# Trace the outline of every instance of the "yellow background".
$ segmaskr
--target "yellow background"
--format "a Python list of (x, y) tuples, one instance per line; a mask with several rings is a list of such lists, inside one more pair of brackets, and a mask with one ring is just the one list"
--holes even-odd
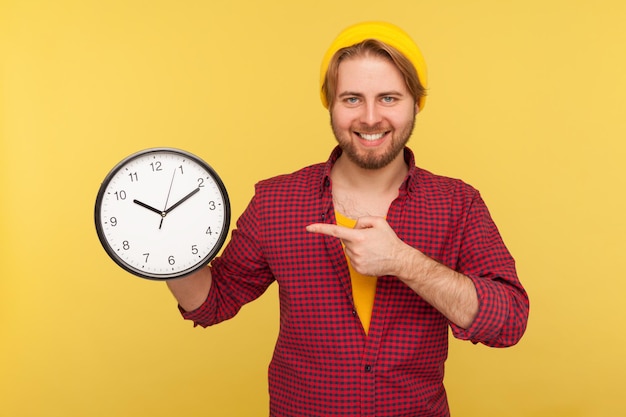
[(326, 47), (342, 27), (366, 19), (389, 20), (405, 28), (419, 43), (430, 69), (430, 95), (411, 142), (421, 166), (438, 173), (462, 178), (480, 189), (518, 264), (519, 274), (531, 297), (531, 318), (525, 339), (512, 349), (497, 350), (453, 340), (445, 377), (453, 416), (611, 417), (625, 414), (626, 345), (623, 260), (626, 249), (626, 144), (626, 2), (621, 0), (429, 1), (316, 0), (304, 3), (290, 0), (176, 1), (5, 0), (0, 7), (1, 77), (0, 222), (0, 415), (13, 417), (134, 416), (265, 416), (268, 407), (266, 371), (279, 325), (276, 286), (230, 321), (203, 331), (181, 320), (165, 284), (135, 278), (114, 265), (99, 245), (93, 222), (93, 207), (100, 182), (116, 162), (139, 149), (169, 145), (199, 154), (220, 173), (230, 192), (235, 220), (249, 201), (255, 181), (325, 159), (335, 143), (318, 96), (318, 66)]

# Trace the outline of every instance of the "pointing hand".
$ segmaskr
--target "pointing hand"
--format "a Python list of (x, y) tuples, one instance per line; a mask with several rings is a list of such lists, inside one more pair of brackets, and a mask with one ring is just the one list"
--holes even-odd
[(318, 223), (307, 226), (306, 231), (313, 233), (317, 233), (340, 238), (345, 248), (345, 252), (356, 271), (362, 274), (372, 276), (397, 275), (402, 259), (402, 253), (408, 246), (398, 238), (396, 234), (383, 217), (373, 217), (369, 216), (359, 218), (353, 230), (352, 229), (332, 224)]

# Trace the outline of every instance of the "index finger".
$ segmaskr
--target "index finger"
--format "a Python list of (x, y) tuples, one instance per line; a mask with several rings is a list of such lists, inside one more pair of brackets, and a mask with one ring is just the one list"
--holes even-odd
[(306, 230), (311, 233), (317, 233), (339, 238), (340, 239), (349, 239), (354, 231), (355, 230), (341, 226), (339, 226), (334, 224), (318, 223), (307, 225)]

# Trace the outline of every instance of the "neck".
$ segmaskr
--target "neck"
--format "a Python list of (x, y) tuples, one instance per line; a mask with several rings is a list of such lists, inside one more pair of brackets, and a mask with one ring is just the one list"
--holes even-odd
[(335, 209), (347, 217), (357, 219), (363, 216), (373, 216), (386, 217), (391, 202), (397, 197), (399, 188), (406, 175), (408, 168), (402, 155), (383, 168), (372, 170), (362, 168), (350, 161), (347, 156), (343, 155), (336, 161), (331, 172), (331, 178), (333, 182), (332, 192)]
[(374, 193), (381, 193), (397, 191), (408, 172), (408, 168), (404, 159), (404, 152), (400, 152), (396, 158), (390, 163), (384, 167), (379, 169), (366, 169), (359, 166), (353, 162), (343, 153), (336, 162), (331, 172), (331, 176), (334, 186), (346, 187), (358, 191), (368, 191)]

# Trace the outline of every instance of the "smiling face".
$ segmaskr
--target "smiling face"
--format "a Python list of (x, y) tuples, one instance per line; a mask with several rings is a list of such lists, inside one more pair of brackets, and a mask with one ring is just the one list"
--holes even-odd
[(402, 74), (390, 60), (379, 56), (365, 55), (342, 60), (338, 68), (336, 91), (331, 110), (331, 125), (337, 141), (350, 161), (364, 169), (379, 169), (385, 167), (399, 156), (410, 137), (413, 129), (418, 108), (414, 99), (408, 90)]

